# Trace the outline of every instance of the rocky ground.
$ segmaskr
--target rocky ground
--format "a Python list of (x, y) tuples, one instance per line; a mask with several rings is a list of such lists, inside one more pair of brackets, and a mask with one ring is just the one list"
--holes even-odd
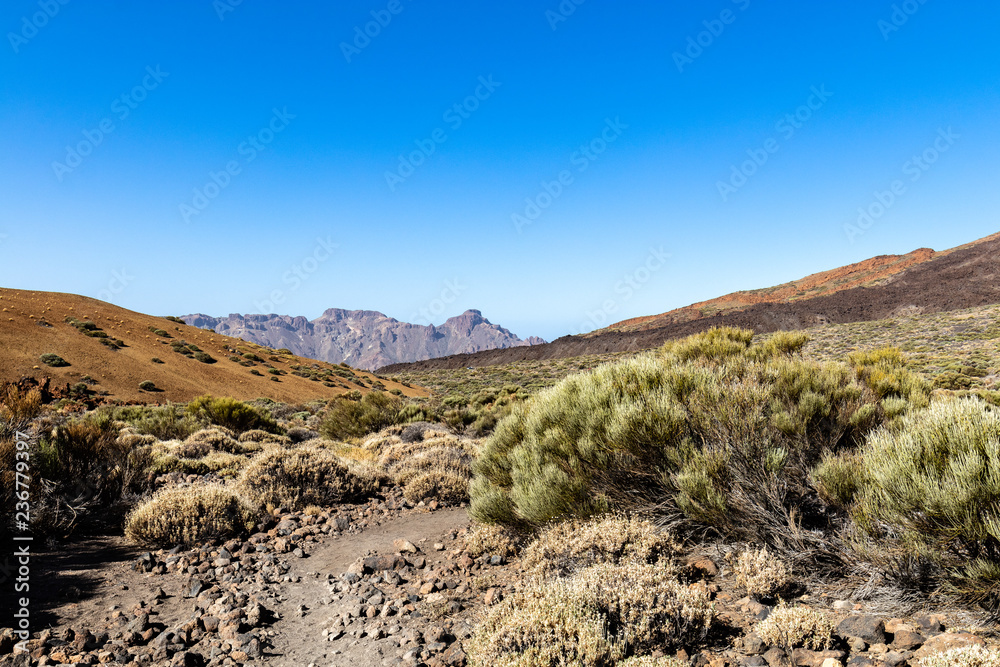
[[(36, 557), (34, 567), (54, 601), (34, 620), (48, 625), (29, 642), (30, 656), (12, 654), (13, 641), (8, 633), (0, 641), (0, 665), (238, 665), (311, 666), (396, 665), (459, 666), (467, 663), (463, 644), (472, 634), (478, 615), (513, 590), (521, 574), (519, 563), (494, 554), (469, 555), (464, 540), (469, 524), (465, 508), (406, 502), (397, 490), (365, 504), (306, 514), (280, 510), (247, 539), (194, 548), (140, 552), (108, 537)], [(775, 608), (745, 596), (736, 586), (723, 548), (703, 546), (686, 557), (694, 586), (707, 590), (716, 604), (717, 620), (706, 643), (675, 654), (695, 667), (875, 667), (907, 667), (926, 655), (958, 646), (997, 643), (993, 628), (977, 624), (976, 617), (926, 608), (899, 618), (878, 601), (855, 602), (800, 584), (789, 601), (829, 612), (836, 625), (834, 646), (817, 651), (765, 643), (754, 630)], [(82, 557), (65, 561), (67, 549)]]

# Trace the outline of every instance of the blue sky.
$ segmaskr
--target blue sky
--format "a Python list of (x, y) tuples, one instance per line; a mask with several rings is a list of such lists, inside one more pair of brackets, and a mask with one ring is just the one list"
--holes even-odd
[(950, 247), (996, 232), (1000, 195), (1000, 42), (1000, 5), (983, 1), (819, 2), (716, 0), (697, 3), (562, 1), (483, 3), (394, 0), (277, 3), (258, 0), (182, 0), (170, 3), (66, 0), (9, 0), (0, 12), (0, 285), (80, 293), (154, 314), (277, 312), (314, 318), (328, 307), (379, 310), (399, 319), (438, 323), (471, 307), (520, 335), (553, 338), (630, 317), (656, 313), (735, 290), (768, 286), (879, 254)]

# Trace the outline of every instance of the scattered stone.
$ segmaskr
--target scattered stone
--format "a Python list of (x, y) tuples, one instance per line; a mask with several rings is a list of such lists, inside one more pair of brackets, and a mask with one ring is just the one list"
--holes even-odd
[(787, 667), (789, 663), (787, 656), (781, 648), (773, 647), (763, 653), (763, 657), (769, 666), (770, 667)]
[(719, 570), (716, 564), (710, 559), (705, 557), (694, 560), (688, 563), (689, 567), (699, 573), (702, 577), (709, 578), (717, 576), (719, 574)]
[(885, 643), (885, 626), (883, 621), (876, 617), (868, 615), (856, 615), (847, 617), (838, 624), (835, 633), (844, 639), (859, 638), (870, 644)]
[(418, 548), (406, 539), (396, 539), (393, 544), (395, 550), (401, 553), (418, 553)]
[(754, 633), (746, 635), (743, 639), (742, 648), (748, 655), (760, 655), (764, 653), (767, 647), (761, 638)]
[(915, 650), (921, 647), (926, 640), (924, 636), (916, 632), (902, 630), (895, 633), (891, 645), (892, 648), (903, 651)]

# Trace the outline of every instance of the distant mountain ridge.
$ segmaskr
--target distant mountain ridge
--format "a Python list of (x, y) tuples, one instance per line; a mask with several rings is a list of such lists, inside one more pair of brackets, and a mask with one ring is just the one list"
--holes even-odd
[(272, 314), (231, 314), (226, 317), (214, 317), (203, 314), (191, 314), (181, 318), (188, 324), (277, 349), (287, 348), (297, 355), (335, 363), (346, 362), (354, 367), (369, 370), (396, 363), (404, 363), (457, 354), (465, 354), (488, 350), (544, 344), (544, 340), (533, 336), (523, 340), (508, 330), (487, 320), (480, 311), (470, 309), (438, 326), (406, 323), (376, 311), (330, 308), (313, 321), (304, 317)]

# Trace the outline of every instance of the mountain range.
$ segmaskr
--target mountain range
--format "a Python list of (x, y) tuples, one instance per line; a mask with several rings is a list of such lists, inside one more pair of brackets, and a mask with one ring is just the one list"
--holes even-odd
[(353, 367), (370, 370), (387, 365), (488, 350), (544, 344), (544, 340), (533, 336), (523, 340), (506, 329), (490, 322), (477, 310), (470, 310), (449, 319), (439, 326), (405, 323), (375, 311), (330, 308), (313, 321), (304, 317), (272, 314), (231, 314), (226, 317), (214, 317), (203, 314), (192, 314), (181, 317), (187, 324), (276, 349), (286, 348), (296, 355), (334, 363), (346, 362)]

